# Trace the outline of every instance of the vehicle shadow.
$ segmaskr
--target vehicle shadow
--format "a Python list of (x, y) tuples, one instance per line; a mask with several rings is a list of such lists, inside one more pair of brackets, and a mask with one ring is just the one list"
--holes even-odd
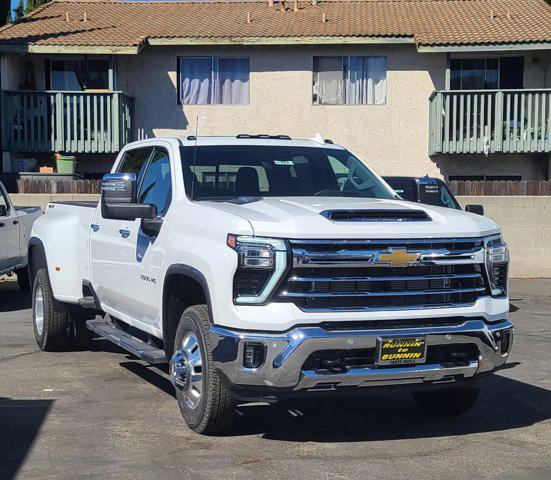
[(268, 414), (264, 407), (241, 408), (243, 414), (229, 435), (255, 435), (262, 434), (263, 438), (288, 441), (345, 442), (396, 440), (445, 436), (459, 436), (487, 432), (494, 432), (525, 427), (551, 418), (551, 391), (522, 382), (497, 375), (492, 375), (486, 379), (477, 403), (469, 413), (457, 418), (440, 418), (428, 415), (418, 409), (408, 392), (401, 389), (393, 393), (389, 390), (355, 398), (326, 398), (307, 403), (301, 402), (295, 405), (291, 402), (286, 403), (292, 410), (297, 409), (302, 413), (295, 417), (282, 411), (277, 415)]
[[(525, 427), (551, 418), (551, 391), (526, 383), (495, 374), (484, 379), (480, 396), (477, 403), (469, 413), (457, 418), (440, 418), (425, 414), (417, 408), (408, 390), (401, 388), (369, 391), (354, 397), (319, 397), (308, 399), (282, 401), (274, 405), (260, 404), (239, 406), (233, 428), (222, 435), (227, 436), (261, 435), (265, 439), (300, 442), (309, 441), (330, 443), (410, 439), (492, 432)], [(156, 367), (149, 366), (137, 361), (125, 361), (120, 365), (170, 396), (175, 397), (173, 388), (163, 367), (164, 376), (159, 374)], [(507, 369), (520, 364), (510, 363)]]
[(15, 400), (0, 396), (0, 478), (6, 480), (15, 478), (31, 448), (39, 431), (53, 404), (54, 400)]
[(31, 296), (29, 293), (21, 292), (16, 281), (0, 281), (0, 312), (12, 312), (24, 310), (31, 308), (32, 304)]

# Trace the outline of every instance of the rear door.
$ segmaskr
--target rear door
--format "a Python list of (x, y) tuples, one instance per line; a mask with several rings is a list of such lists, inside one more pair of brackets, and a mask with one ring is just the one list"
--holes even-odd
[[(91, 274), (93, 287), (103, 305), (113, 310), (118, 314), (128, 315), (128, 306), (136, 295), (129, 287), (131, 279), (127, 277), (128, 273), (127, 265), (135, 261), (135, 250), (136, 234), (134, 224), (139, 221), (104, 219), (101, 215), (101, 208), (97, 208), (91, 226), (90, 242), (91, 256)], [(144, 147), (125, 151), (116, 172), (132, 173), (136, 174), (139, 188), (150, 158), (153, 152), (153, 147)]]

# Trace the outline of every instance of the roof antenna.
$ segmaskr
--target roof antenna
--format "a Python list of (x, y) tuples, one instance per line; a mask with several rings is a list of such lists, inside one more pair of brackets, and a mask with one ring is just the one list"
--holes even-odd
[(198, 137), (199, 115), (196, 115), (195, 137), (194, 146), (193, 165), (192, 178), (191, 199), (193, 202), (194, 198), (195, 183), (197, 177), (195, 172), (196, 168), (197, 150)]

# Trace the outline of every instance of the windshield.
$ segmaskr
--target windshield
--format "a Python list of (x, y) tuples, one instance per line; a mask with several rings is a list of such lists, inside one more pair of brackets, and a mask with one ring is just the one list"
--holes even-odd
[(392, 194), (361, 161), (346, 150), (323, 148), (286, 146), (227, 145), (225, 146), (198, 146), (195, 153), (195, 147), (181, 147), (181, 153), (186, 191), (193, 200), (226, 200), (238, 197), (328, 196), (393, 199)]

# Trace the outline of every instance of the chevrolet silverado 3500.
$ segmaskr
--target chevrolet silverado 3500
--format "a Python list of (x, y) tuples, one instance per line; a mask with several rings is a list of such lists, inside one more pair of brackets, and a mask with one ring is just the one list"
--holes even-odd
[(505, 364), (513, 343), (513, 327), (508, 318), (508, 250), (494, 221), (468, 212), (402, 201), (381, 178), (347, 150), (326, 140), (295, 140), (286, 136), (240, 135), (236, 137), (160, 138), (131, 143), (121, 151), (110, 174), (105, 175), (100, 203), (49, 203), (46, 214), (33, 225), (29, 254), (33, 293), (34, 334), (41, 350), (59, 350), (87, 344), (93, 331), (151, 363), (167, 363), (183, 418), (198, 433), (215, 433), (230, 426), (237, 402), (269, 401), (299, 396), (354, 394), (381, 386), (406, 385), (420, 407), (435, 414), (456, 415), (466, 412), (475, 402), (480, 388), (479, 378)]

